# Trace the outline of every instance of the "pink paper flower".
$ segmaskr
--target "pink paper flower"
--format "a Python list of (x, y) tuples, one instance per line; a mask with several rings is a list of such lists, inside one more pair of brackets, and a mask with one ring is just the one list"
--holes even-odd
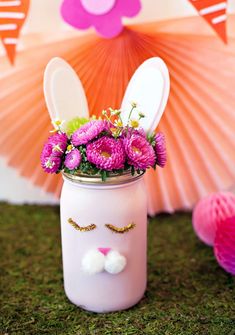
[(161, 167), (164, 167), (166, 163), (167, 159), (166, 146), (165, 141), (165, 137), (163, 133), (160, 132), (156, 134), (155, 139), (156, 145), (155, 143), (155, 148), (156, 158), (157, 156), (156, 164)]
[(221, 267), (226, 271), (235, 276), (235, 216), (233, 216), (225, 219), (225, 220), (218, 223), (215, 237), (214, 252), (216, 258)]
[(109, 171), (117, 169), (120, 169), (124, 167), (125, 157), (124, 149), (120, 140), (115, 140), (114, 138), (110, 138), (105, 135), (97, 140), (87, 145), (86, 153), (88, 161), (96, 165), (98, 168)]
[(138, 14), (141, 8), (140, 0), (64, 0), (61, 7), (61, 14), (64, 20), (68, 23), (74, 27), (78, 29), (87, 29), (92, 26), (93, 26), (100, 35), (107, 38), (112, 38), (118, 35), (123, 29), (122, 20), (121, 20), (123, 16), (132, 17)]
[(80, 151), (77, 149), (73, 149), (73, 150), (69, 152), (66, 156), (64, 164), (69, 170), (73, 170), (79, 166), (81, 162), (82, 159)]
[(106, 121), (102, 120), (94, 120), (87, 123), (74, 132), (72, 136), (71, 141), (74, 146), (78, 146), (84, 144), (86, 144), (97, 136), (103, 131), (107, 129), (107, 125)]
[(146, 168), (153, 167), (155, 163), (156, 158), (155, 153), (153, 148), (150, 144), (143, 136), (136, 134), (132, 134), (128, 139), (128, 137), (123, 140), (123, 142), (126, 154), (128, 158), (128, 163), (138, 169), (141, 169), (145, 170)]

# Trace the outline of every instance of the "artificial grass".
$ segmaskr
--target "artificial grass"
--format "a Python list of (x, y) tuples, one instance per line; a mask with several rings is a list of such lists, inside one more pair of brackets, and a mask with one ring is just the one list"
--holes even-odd
[(235, 279), (218, 267), (213, 255), (213, 250), (199, 242), (192, 231), (190, 214), (180, 213), (173, 215), (160, 215), (150, 220), (148, 235), (148, 288), (144, 297), (138, 305), (126, 311), (107, 314), (97, 314), (81, 310), (68, 301), (63, 291), (59, 218), (59, 208), (48, 206), (16, 206), (5, 204), (0, 204), (0, 266), (1, 270), (0, 287), (0, 334), (28, 334), (45, 334), (82, 335), (97, 334), (108, 335), (112, 334), (131, 335), (151, 334), (156, 335), (187, 335), (192, 334), (235, 335)]

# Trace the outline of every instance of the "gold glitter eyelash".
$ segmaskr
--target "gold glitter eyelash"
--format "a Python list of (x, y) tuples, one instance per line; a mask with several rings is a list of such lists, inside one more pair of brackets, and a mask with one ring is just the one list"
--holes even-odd
[(69, 218), (68, 221), (68, 223), (72, 225), (75, 229), (81, 231), (81, 232), (90, 231), (96, 228), (96, 225), (95, 224), (91, 224), (87, 226), (83, 227), (79, 226), (77, 223), (72, 220), (72, 218)]
[(129, 230), (133, 229), (136, 225), (133, 223), (128, 224), (127, 226), (123, 227), (120, 228), (115, 226), (111, 224), (105, 224), (106, 227), (112, 231), (116, 233), (118, 233), (122, 234), (129, 231)]

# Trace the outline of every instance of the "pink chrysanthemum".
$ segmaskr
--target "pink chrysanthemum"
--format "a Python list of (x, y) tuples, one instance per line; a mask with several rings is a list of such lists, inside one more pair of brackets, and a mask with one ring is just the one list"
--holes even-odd
[(121, 141), (111, 138), (104, 136), (93, 142), (88, 144), (87, 147), (86, 153), (88, 161), (96, 165), (98, 168), (109, 171), (117, 169), (120, 169), (124, 167), (125, 157), (125, 153)]
[(61, 158), (53, 155), (51, 155), (47, 157), (45, 156), (41, 156), (41, 165), (45, 172), (53, 174), (54, 173), (58, 172), (59, 169), (61, 164)]
[(156, 144), (155, 145), (156, 160), (156, 164), (161, 167), (164, 167), (166, 163), (167, 159), (166, 146), (165, 141), (165, 137), (163, 133), (160, 132), (156, 134), (155, 139)]
[(134, 166), (135, 168), (145, 170), (146, 168), (153, 167), (155, 163), (156, 158), (155, 153), (153, 148), (150, 144), (143, 136), (135, 134), (132, 134), (130, 138), (125, 138), (123, 141), (124, 146), (126, 154), (128, 158), (128, 162), (129, 164)]
[(66, 134), (64, 133), (56, 133), (54, 134), (48, 138), (48, 145), (51, 145), (52, 149), (52, 153), (56, 156), (62, 156), (66, 150), (67, 144), (68, 139)]
[[(47, 158), (53, 154), (53, 145), (47, 142), (46, 144), (45, 142), (43, 149), (41, 153), (41, 162), (45, 160)], [(54, 156), (56, 156), (55, 154)]]
[(125, 137), (126, 137), (130, 138), (133, 134), (142, 136), (142, 137), (146, 138), (146, 134), (143, 128), (140, 127), (139, 129), (134, 129), (130, 127), (125, 127), (122, 132), (122, 136)]
[(83, 144), (87, 144), (90, 141), (96, 137), (103, 131), (107, 129), (107, 125), (106, 121), (102, 120), (94, 120), (87, 123), (74, 132), (72, 136), (71, 141), (74, 146), (78, 146)]
[(68, 139), (65, 133), (56, 133), (48, 138), (48, 140), (44, 146), (41, 155), (40, 160), (41, 158), (41, 165), (45, 172), (50, 173), (55, 173), (59, 170), (61, 163), (61, 157), (64, 153), (66, 149), (67, 145), (67, 141)]
[(81, 162), (82, 159), (80, 151), (77, 149), (73, 149), (75, 150), (70, 151), (66, 156), (64, 164), (69, 170), (73, 170), (79, 166)]

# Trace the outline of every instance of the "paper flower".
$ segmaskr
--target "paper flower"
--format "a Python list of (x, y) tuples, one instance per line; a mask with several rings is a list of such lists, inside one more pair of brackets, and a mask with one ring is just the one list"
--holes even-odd
[(194, 230), (199, 239), (205, 243), (210, 246), (214, 245), (215, 236), (218, 223), (225, 220), (227, 218), (235, 215), (235, 195), (230, 192), (216, 192), (218, 193), (213, 193), (203, 198), (198, 202), (193, 211), (193, 215), (192, 220)]
[(143, 136), (135, 134), (134, 134), (129, 138), (125, 138), (123, 141), (126, 154), (128, 158), (128, 163), (138, 169), (145, 169), (154, 166), (156, 158), (155, 153), (153, 148), (150, 144)]
[(64, 164), (69, 170), (73, 170), (79, 166), (81, 162), (82, 158), (79, 150), (77, 149), (73, 149), (75, 150), (70, 151), (66, 156)]
[(225, 220), (218, 223), (216, 232), (214, 248), (214, 253), (217, 260), (221, 267), (226, 271), (230, 273), (235, 276), (235, 216), (231, 217), (230, 217)]
[(78, 146), (84, 144), (86, 144), (97, 136), (108, 127), (106, 121), (102, 120), (95, 120), (87, 123), (81, 127), (76, 131), (73, 133), (71, 141), (74, 146)]
[(74, 27), (78, 29), (87, 29), (92, 26), (93, 26), (100, 35), (107, 38), (112, 38), (118, 35), (123, 29), (122, 20), (121, 20), (123, 16), (132, 17), (138, 14), (141, 8), (140, 0), (71, 0), (64, 0), (61, 7), (61, 14), (64, 20), (68, 23)]
[(88, 144), (86, 152), (88, 161), (96, 165), (96, 167), (109, 171), (117, 169), (120, 169), (124, 167), (125, 157), (124, 149), (120, 140), (115, 140), (114, 138), (110, 138), (106, 136), (104, 136), (93, 142)]

